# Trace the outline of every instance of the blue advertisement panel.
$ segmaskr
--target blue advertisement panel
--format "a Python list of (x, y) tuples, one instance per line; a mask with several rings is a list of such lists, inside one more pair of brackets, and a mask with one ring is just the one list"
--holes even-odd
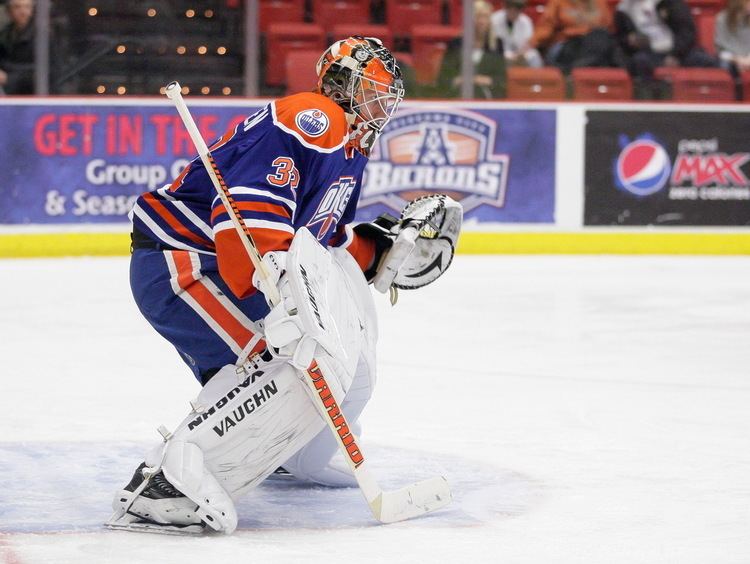
[[(189, 137), (176, 111), (170, 106), (160, 106), (0, 105), (0, 142), (5, 170), (0, 179), (0, 224), (51, 224), (128, 222), (127, 215), (136, 197), (145, 191), (159, 188), (176, 176), (195, 154)], [(205, 139), (212, 140), (222, 135), (228, 127), (242, 121), (259, 106), (214, 108), (196, 107), (190, 109)]]
[(410, 109), (400, 112), (390, 123), (377, 143), (368, 165), (360, 199), (358, 218), (364, 221), (373, 219), (383, 212), (400, 212), (406, 202), (422, 194), (433, 192), (445, 193), (462, 203), (466, 219), (483, 222), (526, 223), (554, 223), (554, 215), (556, 111), (550, 110), (485, 109), (481, 107), (469, 109), (444, 108)]
[[(0, 225), (108, 223), (127, 222), (127, 214), (139, 193), (157, 188), (171, 181), (194, 155), (193, 147), (176, 111), (169, 105), (137, 105), (85, 106), (73, 102), (69, 105), (0, 105), (0, 135), (4, 172), (0, 179)], [(500, 109), (485, 106), (468, 109), (433, 108), (426, 110), (411, 104), (389, 124), (372, 153), (361, 194), (359, 220), (371, 220), (384, 211), (396, 215), (410, 199), (431, 192), (447, 193), (463, 204), (467, 220), (482, 222), (552, 223), (554, 219), (555, 147), (556, 111)], [(260, 102), (255, 101), (243, 107), (196, 107), (190, 108), (205, 139), (213, 140), (257, 110)]]

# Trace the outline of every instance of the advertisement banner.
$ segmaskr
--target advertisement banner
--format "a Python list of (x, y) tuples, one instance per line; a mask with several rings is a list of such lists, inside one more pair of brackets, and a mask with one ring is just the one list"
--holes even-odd
[(388, 125), (373, 151), (366, 172), (359, 203), (358, 219), (368, 222), (384, 212), (398, 214), (407, 201), (424, 194), (436, 192), (448, 194), (463, 205), (466, 221), (516, 223), (554, 223), (556, 111), (550, 110), (486, 109), (482, 107), (467, 109), (435, 108), (419, 109), (412, 106), (400, 112)]
[(585, 136), (585, 225), (619, 225), (740, 226), (750, 224), (750, 114), (721, 112), (588, 111)]
[[(170, 106), (0, 105), (0, 142), (4, 164), (4, 173), (0, 179), (0, 224), (51, 224), (128, 222), (127, 214), (138, 194), (163, 186), (172, 180), (195, 154), (191, 141), (176, 111)], [(190, 110), (205, 139), (212, 140), (222, 135), (228, 127), (242, 121), (259, 106), (222, 108), (195, 107)]]
[[(171, 181), (196, 153), (176, 111), (167, 105), (82, 105), (73, 101), (69, 104), (32, 105), (18, 104), (0, 105), (0, 142), (5, 169), (0, 181), (0, 225), (41, 224), (124, 223), (136, 197), (144, 191), (156, 189)], [(397, 215), (408, 200), (430, 192), (448, 193), (463, 204), (467, 219), (479, 222), (553, 223), (554, 215), (556, 111), (495, 109), (485, 106), (468, 109), (418, 109), (419, 105), (406, 105), (386, 129), (373, 152), (363, 184), (358, 220), (371, 220), (384, 211)], [(203, 136), (210, 142), (260, 108), (261, 100), (242, 107), (193, 106), (191, 110)]]

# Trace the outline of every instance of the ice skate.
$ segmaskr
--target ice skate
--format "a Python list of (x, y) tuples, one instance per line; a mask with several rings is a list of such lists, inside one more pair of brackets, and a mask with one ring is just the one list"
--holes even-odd
[(113, 500), (114, 516), (105, 524), (109, 528), (114, 529), (172, 534), (202, 534), (205, 529), (205, 524), (196, 513), (197, 505), (176, 489), (160, 471), (149, 477), (147, 464), (142, 463), (135, 472), (130, 482), (121, 490), (117, 492)]

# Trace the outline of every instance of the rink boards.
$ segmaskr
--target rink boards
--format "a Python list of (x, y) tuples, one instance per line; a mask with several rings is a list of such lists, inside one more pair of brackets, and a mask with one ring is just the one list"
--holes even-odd
[[(362, 185), (357, 220), (367, 221), (384, 212), (395, 214), (414, 196), (430, 192), (445, 192), (463, 203), (466, 227), (457, 250), (462, 253), (591, 253), (750, 254), (750, 128), (750, 111), (741, 105), (605, 104), (564, 104), (448, 101), (408, 102), (379, 139)], [(0, 134), (6, 168), (0, 183), (0, 257), (128, 254), (128, 212), (138, 194), (167, 184), (193, 157), (193, 148), (169, 102), (158, 98), (34, 98), (0, 100), (0, 120), (7, 125)], [(242, 127), (244, 119), (269, 101), (265, 100), (189, 99), (201, 132), (211, 141), (233, 126)]]

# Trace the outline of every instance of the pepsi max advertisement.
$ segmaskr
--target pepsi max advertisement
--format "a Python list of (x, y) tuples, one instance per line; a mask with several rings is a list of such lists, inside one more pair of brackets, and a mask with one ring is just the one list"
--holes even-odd
[(719, 112), (644, 112), (588, 111), (587, 116), (585, 151), (585, 226), (613, 225), (742, 226), (750, 223), (750, 114)]

